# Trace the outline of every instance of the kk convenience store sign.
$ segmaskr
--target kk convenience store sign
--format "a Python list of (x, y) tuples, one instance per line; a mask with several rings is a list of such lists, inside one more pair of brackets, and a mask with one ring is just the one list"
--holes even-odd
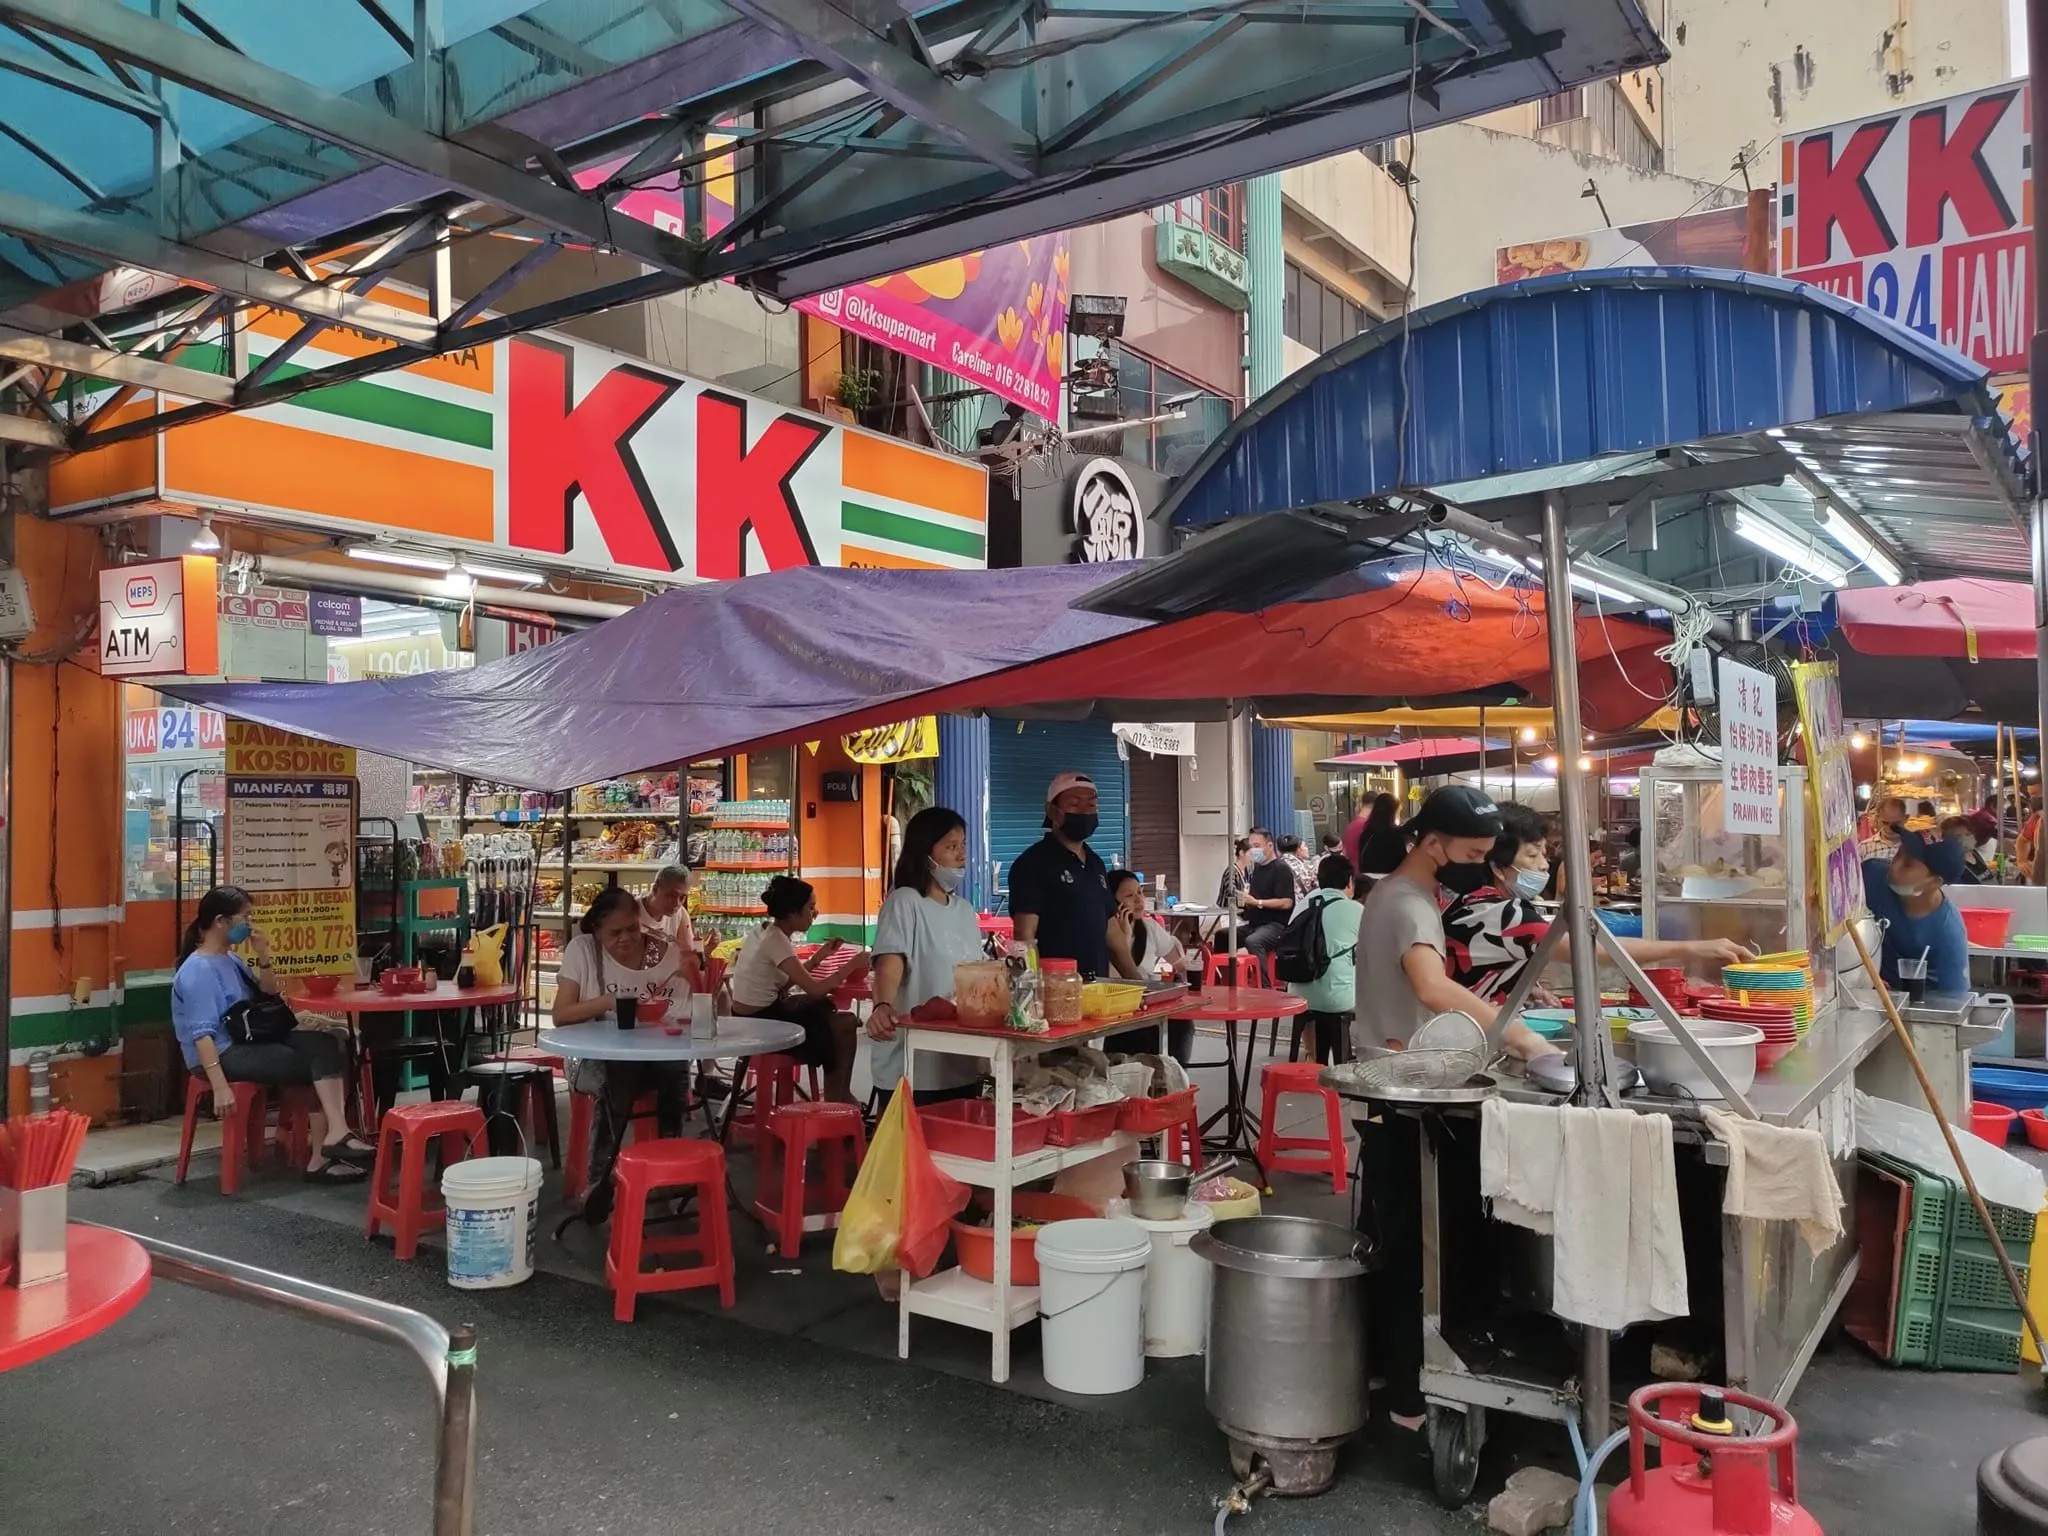
[(1782, 276), (1822, 286), (1963, 353), (1996, 373), (2022, 370), (2034, 312), (2028, 259), (2033, 215), (2027, 172), (2029, 93), (2025, 81), (2012, 83), (1783, 138), (1781, 142), (1779, 209), (1779, 270)]
[[(978, 465), (670, 372), (586, 343), (537, 334), (318, 391), (276, 407), (214, 418), (163, 433), (161, 459), (111, 449), (58, 462), (51, 471), (53, 516), (146, 499), (263, 515), (285, 523), (366, 536), (383, 529), (555, 567), (641, 579), (722, 579), (799, 565), (978, 569), (986, 564), (987, 472)], [(310, 368), (368, 349), (337, 329), (294, 357)], [(251, 326), (252, 357), (264, 356), (296, 327), (273, 315)], [(208, 367), (205, 348), (192, 347), (177, 361)], [(387, 288), (377, 298), (418, 305)]]

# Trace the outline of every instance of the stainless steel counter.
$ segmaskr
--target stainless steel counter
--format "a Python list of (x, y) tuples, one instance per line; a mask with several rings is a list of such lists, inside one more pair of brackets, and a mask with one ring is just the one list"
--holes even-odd
[[(1798, 1125), (1882, 1043), (1891, 1026), (1882, 1011), (1856, 1008), (1839, 1008), (1814, 1026), (1799, 1046), (1771, 1068), (1759, 1073), (1749, 1095), (1760, 1119), (1779, 1125)], [(1686, 1113), (1697, 1108), (1699, 1101), (1642, 1092), (1628, 1095), (1620, 1103), (1639, 1112)], [(1503, 1097), (1526, 1103), (1559, 1103), (1559, 1097), (1529, 1087), (1511, 1070), (1500, 1075)]]

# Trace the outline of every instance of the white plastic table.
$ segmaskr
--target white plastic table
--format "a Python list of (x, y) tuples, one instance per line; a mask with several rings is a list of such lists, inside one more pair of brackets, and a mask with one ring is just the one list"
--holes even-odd
[(782, 1052), (804, 1041), (802, 1026), (761, 1016), (722, 1016), (716, 1019), (714, 1035), (693, 1038), (686, 1024), (680, 1033), (671, 1034), (664, 1025), (643, 1025), (627, 1030), (606, 1019), (540, 1031), (535, 1048), (546, 1054), (588, 1060), (652, 1062), (688, 1062)]
[[(802, 1026), (777, 1019), (757, 1016), (719, 1016), (712, 1036), (693, 1037), (686, 1024), (674, 1035), (661, 1025), (643, 1025), (623, 1030), (611, 1018), (540, 1031), (535, 1048), (548, 1055), (585, 1060), (674, 1063), (726, 1058), (742, 1058), (742, 1070), (735, 1074), (732, 1092), (727, 1101), (726, 1125), (731, 1121), (744, 1071), (744, 1058), (783, 1051), (801, 1043), (806, 1036)], [(623, 1128), (608, 1125), (606, 1139), (611, 1159), (603, 1169), (594, 1169), (591, 1186), (595, 1190), (608, 1182), (623, 1141)], [(579, 1213), (573, 1213), (556, 1228), (556, 1241)], [(713, 1139), (723, 1141), (725, 1125), (713, 1125)], [(601, 1112), (610, 1115), (604, 1099), (599, 1098)]]

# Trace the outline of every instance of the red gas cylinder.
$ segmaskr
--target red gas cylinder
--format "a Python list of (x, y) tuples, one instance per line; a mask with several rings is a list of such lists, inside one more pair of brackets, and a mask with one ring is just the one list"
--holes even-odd
[[(1798, 1432), (1793, 1417), (1775, 1404), (1739, 1391), (1660, 1383), (1636, 1391), (1629, 1400), (1630, 1476), (1611, 1496), (1608, 1527), (1612, 1536), (1822, 1536), (1820, 1525), (1796, 1503), (1795, 1446)], [(1770, 1420), (1773, 1427), (1762, 1435), (1740, 1436), (1726, 1420), (1725, 1404), (1746, 1408)], [(1647, 1437), (1660, 1441), (1660, 1466), (1646, 1467)]]

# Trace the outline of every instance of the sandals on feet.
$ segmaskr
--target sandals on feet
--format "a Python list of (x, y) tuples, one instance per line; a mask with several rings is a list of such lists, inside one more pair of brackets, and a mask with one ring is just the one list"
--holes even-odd
[(375, 1160), (375, 1147), (351, 1133), (338, 1140), (322, 1146), (321, 1151), (324, 1157), (333, 1161), (368, 1164)]
[(330, 1157), (315, 1167), (307, 1170), (304, 1174), (305, 1181), (312, 1183), (339, 1184), (359, 1182), (369, 1177), (366, 1169)]

